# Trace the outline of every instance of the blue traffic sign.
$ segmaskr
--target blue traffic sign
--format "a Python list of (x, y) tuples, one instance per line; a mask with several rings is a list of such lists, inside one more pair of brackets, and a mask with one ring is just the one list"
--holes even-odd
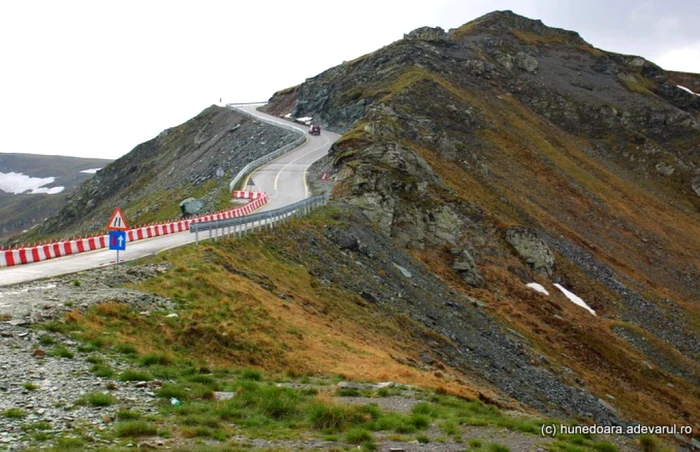
[(114, 231), (109, 231), (109, 250), (125, 251), (126, 247), (126, 231), (116, 231), (112, 230)]

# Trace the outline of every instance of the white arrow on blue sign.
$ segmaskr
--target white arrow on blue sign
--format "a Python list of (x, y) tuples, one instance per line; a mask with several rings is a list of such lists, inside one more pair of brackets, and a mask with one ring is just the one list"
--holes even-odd
[(125, 251), (126, 247), (126, 231), (109, 231), (109, 250)]

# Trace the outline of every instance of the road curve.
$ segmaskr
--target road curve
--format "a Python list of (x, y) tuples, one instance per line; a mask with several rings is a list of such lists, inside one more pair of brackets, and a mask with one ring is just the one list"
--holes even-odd
[[(311, 164), (325, 155), (339, 136), (335, 133), (323, 131), (320, 136), (308, 136), (308, 140), (298, 148), (257, 169), (250, 176), (255, 185), (249, 188), (268, 193), (269, 201), (260, 211), (269, 210), (285, 206), (308, 197), (309, 193), (305, 179), (306, 171)], [(116, 252), (108, 250), (97, 250), (29, 264), (0, 268), (0, 286), (3, 286), (46, 278), (115, 264)], [(126, 250), (120, 253), (120, 262), (128, 261), (194, 242), (195, 236), (188, 231), (129, 243)], [(307, 127), (279, 119), (256, 110), (260, 104), (254, 105), (239, 105), (231, 107), (249, 113), (264, 122), (292, 126), (307, 134)]]

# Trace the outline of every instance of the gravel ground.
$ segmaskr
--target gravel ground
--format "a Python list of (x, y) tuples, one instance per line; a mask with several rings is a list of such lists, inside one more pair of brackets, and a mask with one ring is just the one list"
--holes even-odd
[[(157, 412), (153, 388), (143, 384), (116, 382), (95, 376), (89, 371), (93, 364), (87, 361), (88, 355), (76, 351), (76, 343), (65, 339), (60, 343), (59, 335), (55, 335), (57, 342), (75, 354), (73, 358), (62, 358), (45, 355), (35, 356), (39, 338), (44, 332), (38, 333), (24, 327), (11, 325), (0, 321), (0, 355), (2, 359), (0, 366), (0, 413), (12, 408), (20, 409), (27, 415), (23, 419), (0, 416), (0, 449), (6, 446), (8, 450), (22, 450), (29, 444), (27, 427), (42, 422), (48, 423), (50, 429), (41, 431), (47, 434), (58, 434), (77, 428), (84, 428), (88, 436), (92, 436), (92, 432), (103, 431), (119, 409), (130, 409), (146, 413)], [(116, 401), (112, 406), (98, 407), (75, 404), (84, 394), (93, 392), (109, 393)], [(30, 391), (23, 386), (29, 382), (37, 388)], [(117, 372), (120, 368), (119, 363), (111, 363)], [(40, 350), (48, 351), (52, 346), (41, 346)]]

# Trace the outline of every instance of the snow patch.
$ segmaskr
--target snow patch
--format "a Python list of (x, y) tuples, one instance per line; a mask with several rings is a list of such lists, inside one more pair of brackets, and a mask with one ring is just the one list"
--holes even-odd
[(584, 308), (588, 310), (591, 314), (596, 315), (594, 310), (587, 305), (584, 300), (579, 297), (573, 293), (569, 291), (559, 284), (555, 283), (554, 285), (571, 301), (575, 304)]
[(97, 174), (95, 173), (103, 168), (94, 168), (92, 169), (88, 169), (80, 171), (80, 173), (91, 174)]
[(528, 287), (540, 293), (547, 295), (549, 295), (548, 291), (544, 288), (541, 284), (532, 282), (534, 283), (528, 283), (527, 286)]
[(676, 85), (676, 87), (681, 89), (693, 95), (700, 96), (700, 94), (694, 92), (688, 88), (680, 85)]
[(61, 186), (47, 188), (46, 185), (51, 184), (55, 181), (55, 177), (37, 178), (14, 172), (6, 173), (0, 172), (0, 190), (8, 193), (21, 194), (29, 191), (30, 194), (56, 194), (62, 192), (65, 187)]
[(310, 117), (301, 117), (296, 119), (299, 120), (297, 121), (304, 123), (308, 125), (312, 120), (314, 118)]

